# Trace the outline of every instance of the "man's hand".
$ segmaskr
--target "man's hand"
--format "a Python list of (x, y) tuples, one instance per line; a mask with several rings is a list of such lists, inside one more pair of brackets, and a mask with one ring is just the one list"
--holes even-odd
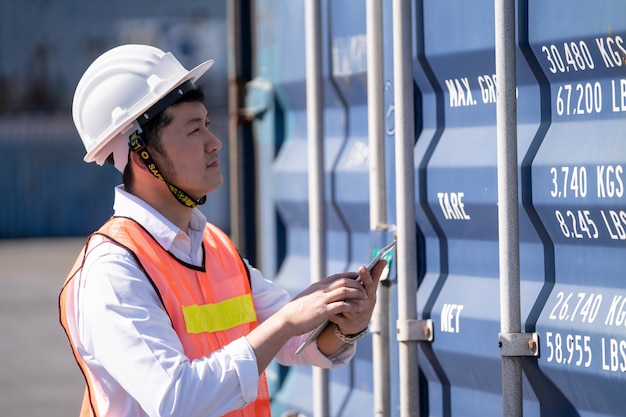
[[(262, 323), (247, 336), (248, 341), (254, 350), (260, 373), (266, 367), (289, 338), (309, 332), (328, 319), (336, 323), (343, 334), (352, 334), (360, 332), (368, 326), (376, 301), (377, 286), (386, 261), (382, 260), (369, 273), (365, 267), (360, 267), (358, 273), (348, 273), (336, 274), (312, 284), (288, 303), (269, 319)], [(333, 329), (329, 325), (317, 340), (320, 351), (329, 357), (345, 344), (334, 335)], [(355, 279), (360, 276), (360, 282)]]
[[(368, 303), (368, 287), (356, 280), (359, 274), (351, 272), (332, 275), (318, 282), (312, 284), (288, 303), (278, 314), (285, 315), (286, 321), (295, 327), (295, 335), (303, 334), (312, 330), (326, 320), (332, 320), (336, 317), (341, 320), (351, 317), (357, 317), (364, 313)], [(372, 286), (373, 280), (367, 272), (368, 286)], [(375, 289), (373, 301), (375, 304)]]
[(362, 299), (351, 299), (345, 301), (361, 308), (358, 309), (351, 309), (341, 313), (329, 317), (330, 320), (338, 325), (340, 330), (344, 334), (349, 335), (358, 333), (366, 328), (370, 321), (376, 302), (376, 295), (380, 277), (386, 265), (386, 260), (381, 260), (376, 265), (370, 274), (364, 266), (360, 267), (358, 272), (360, 277), (362, 286), (366, 293), (366, 297)]

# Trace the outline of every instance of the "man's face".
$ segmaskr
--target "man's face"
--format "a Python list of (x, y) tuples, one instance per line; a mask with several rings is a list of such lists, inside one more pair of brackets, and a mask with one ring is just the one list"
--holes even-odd
[(172, 122), (162, 129), (160, 137), (160, 142), (163, 153), (153, 152), (153, 157), (157, 165), (168, 182), (184, 190), (192, 197), (197, 199), (216, 189), (222, 184), (223, 180), (217, 153), (221, 149), (222, 143), (208, 128), (208, 117), (206, 107), (201, 103), (193, 102), (191, 103), (182, 103), (169, 107), (166, 111), (172, 118)]

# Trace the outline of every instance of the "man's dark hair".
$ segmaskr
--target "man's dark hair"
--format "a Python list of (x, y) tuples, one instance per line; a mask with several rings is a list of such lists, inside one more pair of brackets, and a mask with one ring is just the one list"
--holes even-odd
[[(182, 103), (191, 103), (196, 102), (203, 103), (205, 96), (202, 87), (198, 86), (197, 88), (187, 92), (178, 100), (163, 111), (155, 116), (142, 127), (143, 132), (141, 136), (148, 149), (163, 154), (161, 143), (161, 131), (172, 122), (172, 118), (168, 111), (169, 107), (175, 106)], [(130, 168), (131, 164), (127, 163), (123, 173), (122, 179), (126, 189), (130, 188), (132, 181), (132, 173)], [(130, 151), (128, 157), (130, 160)]]

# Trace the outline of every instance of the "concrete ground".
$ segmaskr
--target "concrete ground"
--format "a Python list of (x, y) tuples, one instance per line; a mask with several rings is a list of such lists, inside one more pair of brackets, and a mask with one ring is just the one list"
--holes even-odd
[(64, 332), (58, 321), (58, 294), (66, 276), (84, 242), (84, 238), (0, 240), (0, 417), (70, 417), (78, 415), (85, 382), (73, 357)]

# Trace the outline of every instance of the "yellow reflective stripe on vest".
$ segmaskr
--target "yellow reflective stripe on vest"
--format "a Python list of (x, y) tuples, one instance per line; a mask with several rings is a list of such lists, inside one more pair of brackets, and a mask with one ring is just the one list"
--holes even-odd
[(208, 304), (200, 306), (196, 305), (182, 306), (187, 333), (196, 334), (204, 332), (213, 332), (231, 329), (237, 326), (256, 321), (256, 315), (251, 294), (246, 294), (214, 304)]

